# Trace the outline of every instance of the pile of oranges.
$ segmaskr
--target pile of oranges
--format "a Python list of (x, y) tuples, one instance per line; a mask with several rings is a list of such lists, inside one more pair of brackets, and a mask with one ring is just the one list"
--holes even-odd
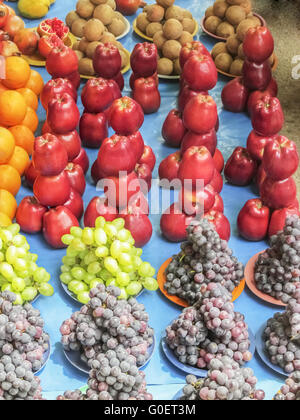
[(27, 62), (22, 58), (18, 56), (6, 57), (6, 74), (5, 79), (0, 80), (0, 226), (9, 226), (16, 213), (17, 205), (15, 197), (19, 190), (21, 185), (21, 178), (30, 163), (30, 159), (33, 149), (35, 137), (34, 133), (37, 129), (39, 121), (36, 111), (38, 107), (38, 97), (42, 90), (44, 83), (42, 78), (39, 73), (31, 69)]

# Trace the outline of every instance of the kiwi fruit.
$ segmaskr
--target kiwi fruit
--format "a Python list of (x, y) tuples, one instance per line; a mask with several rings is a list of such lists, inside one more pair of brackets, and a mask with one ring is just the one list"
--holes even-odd
[(174, 67), (173, 65), (173, 61), (165, 57), (158, 60), (158, 65), (157, 70), (158, 74), (163, 75), (171, 75), (173, 72)]
[(236, 31), (237, 36), (240, 41), (243, 42), (247, 32), (250, 28), (257, 27), (257, 24), (251, 19), (246, 19), (240, 23), (237, 28)]
[(187, 43), (189, 43), (193, 42), (194, 39), (191, 33), (184, 31), (183, 32), (181, 36), (178, 40), (182, 46)]
[(93, 65), (93, 60), (89, 58), (85, 57), (80, 60), (78, 64), (78, 69), (80, 74), (88, 76), (94, 76), (95, 74), (94, 68)]
[(102, 4), (102, 5), (97, 6), (94, 11), (94, 18), (98, 19), (106, 26), (111, 24), (114, 18), (114, 12), (112, 8), (106, 4)]
[(147, 18), (147, 14), (144, 12), (140, 14), (139, 14), (137, 18), (136, 23), (137, 27), (141, 32), (146, 33), (146, 29), (150, 22)]
[(183, 9), (182, 10), (183, 15), (183, 19), (185, 18), (189, 19), (193, 19), (193, 15), (192, 14), (189, 10)]
[(68, 13), (65, 20), (66, 24), (70, 29), (72, 25), (75, 20), (80, 18), (80, 16), (75, 12), (77, 11), (72, 11)]
[(121, 20), (117, 18), (114, 18), (111, 24), (107, 26), (108, 30), (116, 37), (120, 36), (124, 31), (126, 27), (125, 23)]
[(172, 6), (174, 4), (175, 0), (156, 0), (157, 4), (163, 7), (164, 8), (168, 8)]
[(163, 27), (161, 23), (157, 22), (152, 22), (147, 26), (146, 31), (146, 35), (151, 38), (153, 38), (154, 34), (158, 32), (162, 31)]
[(163, 32), (165, 37), (170, 40), (175, 40), (181, 37), (181, 36), (183, 32), (183, 27), (181, 23), (177, 20), (172, 18), (168, 20), (167, 20), (164, 25), (163, 28)]
[(232, 35), (228, 38), (227, 39), (226, 43), (226, 47), (229, 53), (234, 56), (237, 56), (238, 52), (238, 49), (240, 45), (240, 42), (236, 35), (237, 34), (233, 35)]
[(102, 43), (110, 43), (116, 41), (116, 39), (114, 35), (112, 33), (108, 32), (104, 32), (100, 39), (98, 40)]
[(226, 53), (228, 52), (226, 47), (226, 43), (224, 42), (220, 42), (216, 43), (211, 52), (212, 57), (215, 59), (218, 55), (222, 53)]
[(245, 56), (243, 48), (243, 43), (241, 43), (238, 49), (238, 57), (242, 59), (243, 60), (245, 60), (246, 57)]
[(88, 19), (92, 17), (95, 7), (95, 5), (91, 2), (88, 0), (79, 0), (77, 3), (76, 7), (76, 11), (77, 13), (81, 18)]
[(165, 9), (159, 5), (155, 4), (153, 5), (151, 5), (147, 10), (147, 19), (151, 22), (160, 22), (163, 20), (165, 13)]
[(175, 19), (180, 21), (180, 22), (182, 21), (184, 17), (184, 13), (182, 8), (178, 6), (174, 5), (173, 5), (166, 10), (165, 17), (166, 20), (171, 19)]
[(216, 34), (217, 29), (220, 24), (222, 23), (221, 19), (215, 16), (210, 16), (212, 17), (208, 17), (205, 21), (205, 28), (206, 28), (208, 32), (215, 34)]
[(116, 4), (115, 0), (107, 0), (106, 4), (108, 5), (115, 11), (117, 7)]
[(206, 10), (205, 15), (206, 19), (207, 18), (211, 16), (214, 16), (213, 6), (211, 6)]
[(256, 16), (252, 15), (254, 14), (249, 14), (247, 17), (247, 19), (249, 19), (256, 23), (258, 27), (259, 26), (262, 26), (261, 20)]
[(240, 76), (243, 74), (243, 70), (244, 60), (240, 59), (241, 58), (236, 58), (232, 63), (230, 67), (229, 73), (236, 76)]
[(246, 19), (246, 13), (244, 9), (242, 7), (238, 6), (232, 6), (228, 8), (226, 12), (226, 19), (231, 25), (236, 26), (242, 21)]
[(239, 5), (242, 7), (243, 7), (247, 15), (250, 13), (251, 13), (252, 9), (252, 5), (251, 0), (245, 0)]
[(159, 50), (162, 49), (162, 48), (164, 44), (167, 40), (164, 35), (162, 30), (160, 31), (155, 33), (153, 37), (153, 42)]
[(87, 39), (83, 38), (82, 38), (79, 43), (78, 49), (80, 49), (78, 50), (84, 53), (86, 53), (86, 50), (89, 44), (89, 41)]
[(227, 3), (231, 5), (238, 5), (242, 4), (244, 0), (227, 0)]
[(88, 21), (85, 26), (83, 32), (84, 36), (89, 42), (98, 41), (101, 37), (102, 36), (104, 31), (104, 27), (103, 23), (99, 20), (95, 18), (93, 18)]
[(76, 19), (72, 24), (71, 31), (76, 37), (81, 38), (83, 37), (83, 34), (84, 28), (87, 22), (86, 20), (79, 18), (80, 19)]
[(78, 62), (79, 61), (86, 56), (85, 55), (83, 52), (82, 52), (78, 50), (75, 50), (75, 52), (78, 58)]
[(102, 43), (98, 41), (92, 41), (94, 42), (90, 42), (86, 48), (86, 50), (85, 52), (87, 57), (93, 59), (96, 48)]
[(169, 58), (170, 60), (174, 60), (178, 58), (179, 57), (182, 46), (181, 45), (178, 41), (174, 40), (167, 40), (164, 44), (162, 50), (163, 55), (165, 58)]
[(125, 18), (120, 12), (116, 11), (114, 13), (114, 17), (117, 18), (118, 18), (124, 22), (125, 24), (126, 20)]
[(176, 75), (180, 75), (182, 71), (181, 69), (180, 62), (179, 58), (178, 57), (175, 61), (174, 59), (173, 66), (173, 73)]
[(80, 41), (76, 41), (72, 46), (72, 48), (74, 51), (79, 50), (79, 47)]
[(213, 9), (214, 15), (222, 19), (225, 17), (225, 14), (229, 6), (227, 2), (225, 1), (218, 1), (213, 5)]
[(189, 18), (184, 18), (182, 21), (183, 30), (190, 33), (191, 34), (193, 34), (195, 30), (196, 25), (194, 20)]
[(235, 31), (234, 27), (227, 22), (223, 22), (217, 27), (216, 34), (219, 36), (224, 38), (228, 38), (229, 37), (235, 33)]
[(233, 59), (230, 54), (226, 53), (220, 53), (215, 59), (215, 64), (218, 69), (225, 72), (229, 73), (230, 68), (233, 61)]

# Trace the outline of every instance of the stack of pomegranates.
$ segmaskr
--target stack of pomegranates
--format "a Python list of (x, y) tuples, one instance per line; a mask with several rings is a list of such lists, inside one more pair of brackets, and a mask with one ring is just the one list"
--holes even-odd
[(124, 88), (124, 78), (121, 72), (122, 65), (122, 61), (121, 56), (118, 49), (114, 44), (110, 43), (105, 43), (99, 45), (96, 49), (93, 58), (93, 66), (95, 71), (98, 76), (104, 79), (111, 80), (115, 81), (119, 87), (121, 92)]
[(157, 112), (161, 104), (161, 96), (158, 88), (159, 84), (159, 81), (157, 73), (158, 57), (157, 47), (153, 44), (149, 43), (140, 43), (135, 46), (130, 59), (133, 72), (130, 79), (130, 85), (133, 92), (132, 95), (133, 99), (140, 104), (145, 114), (149, 114)]

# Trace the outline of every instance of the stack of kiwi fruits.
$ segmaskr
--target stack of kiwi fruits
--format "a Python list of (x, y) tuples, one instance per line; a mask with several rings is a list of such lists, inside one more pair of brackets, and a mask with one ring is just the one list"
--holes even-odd
[(193, 35), (196, 29), (196, 23), (192, 16), (191, 12), (178, 6), (174, 5), (175, 0), (156, 0), (156, 4), (148, 5), (144, 8), (142, 13), (137, 18), (136, 25), (141, 32), (153, 40), (158, 49), (159, 56), (158, 69), (158, 74), (168, 76), (181, 75), (181, 70), (179, 60), (180, 50), (185, 43), (193, 41)]

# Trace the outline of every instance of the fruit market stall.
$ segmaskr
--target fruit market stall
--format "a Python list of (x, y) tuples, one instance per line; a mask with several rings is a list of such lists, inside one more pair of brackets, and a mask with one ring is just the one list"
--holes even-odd
[[(201, 370), (198, 364), (196, 370), (194, 361), (188, 364), (180, 362), (180, 351), (174, 349), (171, 338), (182, 312), (182, 301), (180, 306), (174, 297), (174, 291), (170, 285), (167, 293), (163, 293), (159, 290), (153, 291), (155, 287), (151, 282), (151, 278), (156, 276), (163, 264), (173, 256), (179, 254), (174, 260), (179, 262), (180, 258), (182, 235), (182, 225), (178, 224), (176, 218), (165, 219), (165, 229), (169, 232), (163, 236), (161, 232), (161, 216), (170, 204), (184, 196), (187, 192), (183, 190), (179, 192), (160, 187), (158, 181), (161, 171), (170, 167), (168, 162), (164, 169), (160, 164), (176, 151), (170, 144), (174, 139), (174, 132), (170, 135), (170, 125), (178, 123), (176, 111), (170, 114), (170, 110), (177, 108), (177, 103), (179, 92), (179, 80), (178, 69), (179, 61), (177, 51), (181, 46), (178, 41), (182, 27), (174, 17), (176, 10), (168, 18), (164, 14), (155, 22), (145, 21), (147, 14), (152, 17), (164, 10), (161, 6), (159, 10), (148, 9), (145, 14), (144, 19), (138, 16), (144, 11), (140, 8), (135, 15), (126, 17), (126, 21), (120, 17), (118, 19), (121, 29), (119, 34), (116, 22), (114, 38), (104, 35), (104, 25), (93, 28), (93, 23), (89, 14), (74, 26), (74, 15), (70, 14), (76, 7), (76, 2), (72, 0), (66, 0), (62, 2), (57, 1), (50, 6), (47, 18), (58, 18), (64, 21), (67, 15), (69, 16), (69, 25), (73, 32), (76, 31), (75, 38), (81, 38), (84, 33), (82, 20), (91, 22), (88, 28), (92, 30), (84, 35), (90, 38), (88, 42), (97, 44), (89, 49), (94, 52), (102, 35), (109, 37), (104, 40), (109, 42), (122, 34), (121, 44), (114, 49), (120, 52), (121, 59), (117, 66), (120, 75), (125, 77), (125, 86), (122, 95), (130, 97), (133, 90), (133, 98), (142, 105), (145, 115), (144, 123), (139, 116), (139, 109), (134, 109), (131, 114), (135, 116), (135, 129), (130, 130), (129, 126), (125, 127), (120, 125), (117, 116), (118, 110), (114, 109), (110, 111), (111, 124), (113, 128), (109, 128), (109, 135), (113, 137), (111, 142), (106, 142), (101, 149), (101, 163), (97, 168), (114, 178), (116, 168), (124, 169), (124, 163), (126, 159), (126, 171), (131, 172), (136, 166), (137, 161), (130, 161), (128, 149), (123, 149), (127, 158), (110, 161), (110, 157), (114, 146), (122, 135), (130, 135), (138, 130), (139, 128), (146, 145), (151, 147), (156, 157), (156, 165), (152, 154), (150, 157), (153, 180), (158, 180), (153, 183), (149, 196), (152, 208), (149, 217), (153, 229), (152, 238), (150, 233), (151, 229), (147, 220), (140, 224), (143, 235), (149, 236), (143, 249), (142, 258), (145, 270), (140, 269), (139, 274), (142, 284), (137, 286), (138, 302), (142, 304), (150, 316), (142, 338), (149, 344), (148, 351), (151, 356), (149, 361), (144, 357), (139, 358), (139, 367), (145, 372), (148, 392), (153, 394), (154, 399), (172, 400), (181, 395), (182, 389), (186, 384), (186, 374), (191, 373), (198, 377)], [(253, 358), (249, 357), (249, 351), (253, 351), (253, 344), (255, 344), (255, 335), (261, 338), (263, 332), (268, 337), (273, 332), (274, 324), (278, 318), (277, 312), (287, 311), (281, 316), (288, 318), (293, 309), (292, 303), (285, 309), (284, 299), (280, 302), (269, 299), (269, 301), (264, 300), (250, 290), (250, 284), (243, 289), (239, 282), (243, 279), (241, 264), (246, 265), (253, 256), (266, 250), (269, 246), (266, 240), (260, 238), (266, 238), (267, 226), (263, 235), (255, 239), (260, 241), (250, 242), (242, 238), (249, 236), (249, 229), (243, 233), (243, 227), (246, 223), (249, 213), (243, 207), (244, 217), (241, 209), (245, 203), (258, 197), (256, 187), (248, 182), (253, 177), (254, 165), (253, 160), (242, 150), (234, 150), (238, 147), (246, 147), (249, 134), (256, 125), (257, 118), (251, 120), (247, 114), (242, 112), (233, 113), (224, 108), (232, 110), (232, 105), (226, 101), (226, 92), (224, 88), (231, 79), (211, 69), (211, 73), (216, 80), (208, 81), (205, 90), (209, 90), (212, 97), (211, 104), (215, 113), (211, 126), (205, 128), (204, 133), (211, 132), (219, 120), (218, 141), (218, 148), (222, 153), (226, 163), (230, 159), (226, 166), (225, 172), (226, 178), (230, 182), (224, 182), (224, 187), (219, 185), (223, 183), (219, 173), (215, 175), (215, 190), (219, 190), (224, 203), (224, 213), (231, 225), (231, 235), (225, 221), (222, 225), (224, 229), (218, 232), (223, 240), (227, 240), (230, 236), (229, 245), (237, 259), (230, 261), (230, 267), (234, 266), (236, 282), (228, 285), (228, 290), (210, 290), (214, 298), (218, 298), (220, 293), (224, 300), (220, 303), (230, 314), (235, 320), (240, 320), (240, 326), (244, 323), (244, 319), (239, 319), (238, 312), (245, 316), (245, 321), (248, 325), (246, 339), (244, 339), (245, 351), (242, 357), (247, 367), (252, 368), (258, 380), (256, 391), (251, 387), (251, 393), (255, 392), (255, 398), (262, 399), (261, 388), (266, 394), (266, 399), (272, 399), (284, 384), (287, 375), (282, 366), (274, 366), (268, 358), (264, 362), (262, 359), (259, 345)], [(54, 294), (50, 296), (52, 290), (44, 286), (33, 305), (40, 313), (45, 322), (43, 333), (43, 344), (47, 349), (49, 358), (43, 369), (38, 373), (41, 383), (43, 397), (47, 399), (55, 399), (67, 390), (75, 390), (86, 386), (88, 379), (88, 368), (72, 350), (69, 334), (70, 318), (75, 311), (79, 311), (83, 304), (90, 305), (86, 300), (86, 290), (72, 289), (59, 280), (64, 272), (61, 267), (66, 265), (66, 249), (53, 249), (61, 240), (55, 236), (57, 217), (53, 212), (47, 219), (47, 233), (44, 238), (42, 234), (26, 234), (26, 238), (30, 246), (30, 252), (37, 254), (39, 267), (43, 267), (51, 276), (50, 284), (54, 287)], [(91, 117), (97, 108), (89, 93), (89, 89), (106, 89), (104, 86), (82, 79), (78, 94), (78, 109), (72, 97), (72, 91), (71, 87), (66, 100), (70, 115), (74, 118), (66, 121), (60, 119), (60, 104), (47, 101), (46, 95), (40, 97), (41, 101), (37, 109), (38, 125), (36, 136), (40, 135), (45, 128), (45, 123), (51, 125), (51, 131), (60, 135), (64, 135), (64, 130), (68, 125), (67, 132), (75, 131), (80, 116), (85, 108), (86, 112), (80, 120), (83, 145), (95, 148), (85, 147), (89, 162), (89, 167), (84, 180), (83, 171), (76, 172), (70, 158), (73, 150), (68, 150), (69, 155), (57, 145), (48, 133), (47, 142), (55, 148), (58, 157), (51, 167), (47, 168), (45, 156), (38, 154), (38, 149), (42, 150), (44, 143), (43, 139), (35, 145), (34, 165), (44, 176), (55, 176), (59, 185), (62, 186), (62, 191), (55, 190), (51, 184), (35, 183), (34, 194), (38, 199), (41, 206), (35, 210), (39, 212), (40, 221), (44, 213), (43, 206), (54, 207), (61, 204), (57, 201), (59, 194), (66, 195), (63, 202), (67, 200), (70, 195), (70, 190), (66, 192), (62, 181), (58, 180), (68, 176), (75, 181), (76, 189), (76, 195), (82, 195), (85, 210), (90, 207), (91, 218), (93, 217), (92, 200), (95, 196), (104, 195), (103, 191), (97, 191), (94, 181), (96, 175), (91, 172), (92, 164), (96, 162), (100, 146), (90, 130), (84, 131), (88, 127), (92, 127), (95, 122)], [(134, 81), (138, 76), (139, 69), (135, 68), (132, 60), (132, 69), (135, 75), (131, 76), (127, 53), (133, 51), (132, 56), (144, 53), (135, 44), (145, 42), (145, 36), (159, 45), (164, 52), (159, 61), (160, 76), (158, 89), (156, 81), (151, 80), (151, 88), (155, 93), (155, 99), (150, 107), (141, 92), (141, 87)], [(198, 1), (194, 0), (187, 2), (183, 0), (176, 0), (176, 4), (189, 10), (185, 16), (185, 39), (189, 43), (196, 32), (194, 40), (200, 40), (210, 52), (218, 41), (201, 30), (201, 23), (206, 12), (207, 16), (206, 21), (213, 16), (212, 10), (205, 12), (211, 7), (213, 2), (209, 0)], [(32, 196), (32, 189), (23, 182), (16, 198), (18, 204), (22, 203), (18, 211), (20, 221), (26, 226), (26, 210), (32, 203), (21, 201), (28, 196)], [(234, 61), (224, 46), (219, 46), (219, 50), (215, 47), (215, 58), (219, 56), (219, 66), (228, 73)], [(85, 78), (94, 74), (90, 67), (91, 63), (90, 56), (82, 53), (80, 45), (83, 46), (83, 40), (77, 39), (78, 50), (74, 49), (85, 70)], [(50, 75), (55, 76), (57, 63), (47, 62), (47, 69), (42, 66), (33, 67), (42, 77), (45, 83), (52, 79)], [(196, 61), (185, 67), (186, 79), (196, 92), (201, 90), (193, 76), (197, 70), (197, 65)], [(187, 111), (185, 106), (185, 120), (191, 131), (190, 138), (197, 131), (203, 134), (202, 127), (198, 128), (200, 123), (190, 118), (191, 114)], [(246, 170), (240, 182), (233, 169), (232, 161), (246, 159)], [(223, 26), (223, 31), (219, 30), (218, 35), (234, 36), (234, 27), (228, 24)], [(63, 217), (69, 227), (78, 225), (76, 217), (67, 212)], [(237, 53), (242, 40), (240, 40), (235, 45), (233, 41), (230, 45), (235, 60), (240, 64), (240, 60)], [(36, 28), (42, 20), (35, 20), (25, 19), (26, 28)], [(101, 60), (98, 60), (99, 66), (96, 72), (105, 78), (104, 73), (110, 69), (101, 66)], [(226, 363), (215, 363), (214, 368), (222, 373), (226, 370)], [(87, 340), (81, 338), (80, 343), (88, 361)], [(283, 123), (279, 109), (278, 123), (273, 134), (279, 132)], [(178, 174), (184, 179), (188, 164), (182, 164)], [(252, 27), (251, 22), (265, 23), (257, 18), (242, 24), (248, 29)], [(219, 25), (223, 21), (219, 17), (210, 20), (210, 31), (218, 21)], [(189, 304), (195, 304), (195, 296), (189, 295), (189, 301), (185, 295), (183, 300), (188, 300)], [(236, 294), (234, 304), (230, 303), (231, 297), (228, 293), (234, 290)], [(240, 19), (245, 20), (244, 13), (241, 18), (233, 14), (229, 16), (229, 20)], [(127, 274), (121, 272), (119, 282), (127, 281)], [(102, 300), (104, 291), (101, 289), (95, 298)], [(193, 140), (186, 138), (185, 150), (189, 149), (189, 144)], [(193, 396), (194, 389), (187, 389), (186, 396)], [(237, 363), (237, 375), (243, 376), (243, 372)], [(188, 377), (187, 385), (195, 382), (194, 377)], [(100, 49), (96, 50), (103, 57), (108, 52)], [(106, 251), (97, 247), (100, 256), (104, 256)], [(284, 173), (277, 181), (289, 177), (289, 173)], [(70, 245), (70, 237), (66, 235), (64, 244)], [(202, 390), (203, 399), (207, 399), (207, 389)], [(142, 74), (143, 77), (153, 76), (155, 69), (148, 74)], [(30, 120), (34, 126), (37, 121), (32, 114)], [(11, 7), (17, 11), (17, 3), (9, 3)], [(271, 327), (266, 330), (266, 322), (271, 319)], [(139, 22), (144, 28), (144, 34), (137, 27)], [(191, 241), (195, 240), (192, 229), (189, 233)], [(224, 64), (220, 58), (221, 54), (229, 62)], [(71, 233), (75, 238), (78, 232), (75, 227)], [(143, 314), (144, 309), (135, 307), (129, 311), (139, 310)], [(235, 354), (235, 362), (239, 362), (240, 354)], [(203, 376), (203, 369), (207, 369), (207, 361), (202, 366), (202, 378)], [(214, 379), (210, 377), (206, 379), (206, 386), (209, 387), (209, 381)], [(183, 127), (179, 125), (176, 134), (180, 133)], [(158, 202), (161, 206), (158, 211), (154, 211)], [(48, 276), (43, 272), (41, 283)], [(259, 109), (254, 106), (253, 114), (258, 113)], [(207, 184), (212, 180), (213, 173), (208, 177)], [(165, 123), (167, 116), (170, 120), (169, 127)], [(267, 151), (271, 157), (273, 152), (270, 147)], [(143, 246), (143, 237), (140, 244), (136, 241), (137, 246)], [(172, 240), (176, 242), (170, 242), (165, 238), (169, 236)], [(226, 246), (224, 253), (231, 254)], [(77, 266), (77, 275), (80, 279), (80, 271)], [(208, 229), (205, 222), (201, 229)], [(241, 111), (245, 109), (245, 104), (237, 111)], [(44, 108), (48, 108), (48, 120), (46, 114)], [(78, 203), (78, 215), (82, 212)], [(153, 275), (152, 267), (155, 267), (156, 275)], [(122, 310), (122, 304), (119, 304), (119, 308), (113, 310)], [(109, 297), (114, 301), (113, 291)], [(134, 221), (131, 226), (133, 235), (134, 229)], [(33, 231), (34, 227), (28, 226), (29, 231)], [(164, 125), (164, 140), (162, 136), (162, 129)], [(81, 145), (73, 157), (78, 155)], [(77, 163), (85, 161), (83, 156)], [(220, 237), (215, 240), (220, 245)], [(208, 152), (207, 160), (212, 159)], [(276, 106), (279, 104), (268, 104), (268, 106)], [(92, 309), (101, 311), (97, 306)], [(134, 139), (137, 146), (139, 139)], [(104, 228), (99, 221), (99, 228)], [(248, 277), (253, 275), (253, 268)], [(271, 63), (274, 67), (274, 56)], [(292, 164), (297, 167), (298, 161)], [(160, 23), (164, 18), (164, 26)], [(251, 90), (255, 90), (257, 86), (253, 86)], [(288, 185), (290, 191), (294, 187)], [(89, 266), (96, 261), (91, 260)], [(274, 296), (281, 298), (283, 294)], [(64, 346), (61, 344), (62, 334)], [(130, 22), (130, 28), (125, 25)], [(94, 32), (99, 34), (94, 38)], [(122, 83), (119, 77), (117, 83)], [(123, 100), (122, 106), (127, 106)], [(173, 138), (168, 141), (168, 135)], [(172, 271), (169, 265), (169, 275)], [(182, 140), (183, 135), (176, 141)], [(172, 19), (176, 21), (172, 26)], [(216, 233), (209, 233), (210, 237)], [(270, 358), (273, 353), (270, 349)], [(67, 166), (66, 172), (62, 170)], [(169, 229), (171, 224), (174, 229)], [(278, 141), (280, 146), (282, 139)], [(86, 238), (87, 244), (90, 238)], [(99, 237), (99, 243), (103, 240)], [(161, 270), (160, 275), (165, 274)], [(252, 380), (252, 386), (256, 384)], [(107, 23), (108, 27), (113, 24)], [(251, 220), (250, 224), (256, 223)], [(111, 264), (109, 268), (113, 271)], [(156, 35), (157, 31), (161, 36)], [(250, 237), (255, 233), (251, 232)], [(141, 257), (136, 253), (137, 258)], [(260, 267), (263, 272), (264, 267)], [(240, 290), (235, 290), (240, 286)], [(154, 329), (154, 334), (150, 328)], [(130, 360), (125, 360), (130, 364)], [(281, 399), (278, 395), (276, 399)], [(262, 133), (268, 135), (271, 133)], [(169, 202), (168, 206), (164, 204)], [(145, 263), (149, 262), (151, 266)], [(209, 258), (206, 254), (205, 258)]]

